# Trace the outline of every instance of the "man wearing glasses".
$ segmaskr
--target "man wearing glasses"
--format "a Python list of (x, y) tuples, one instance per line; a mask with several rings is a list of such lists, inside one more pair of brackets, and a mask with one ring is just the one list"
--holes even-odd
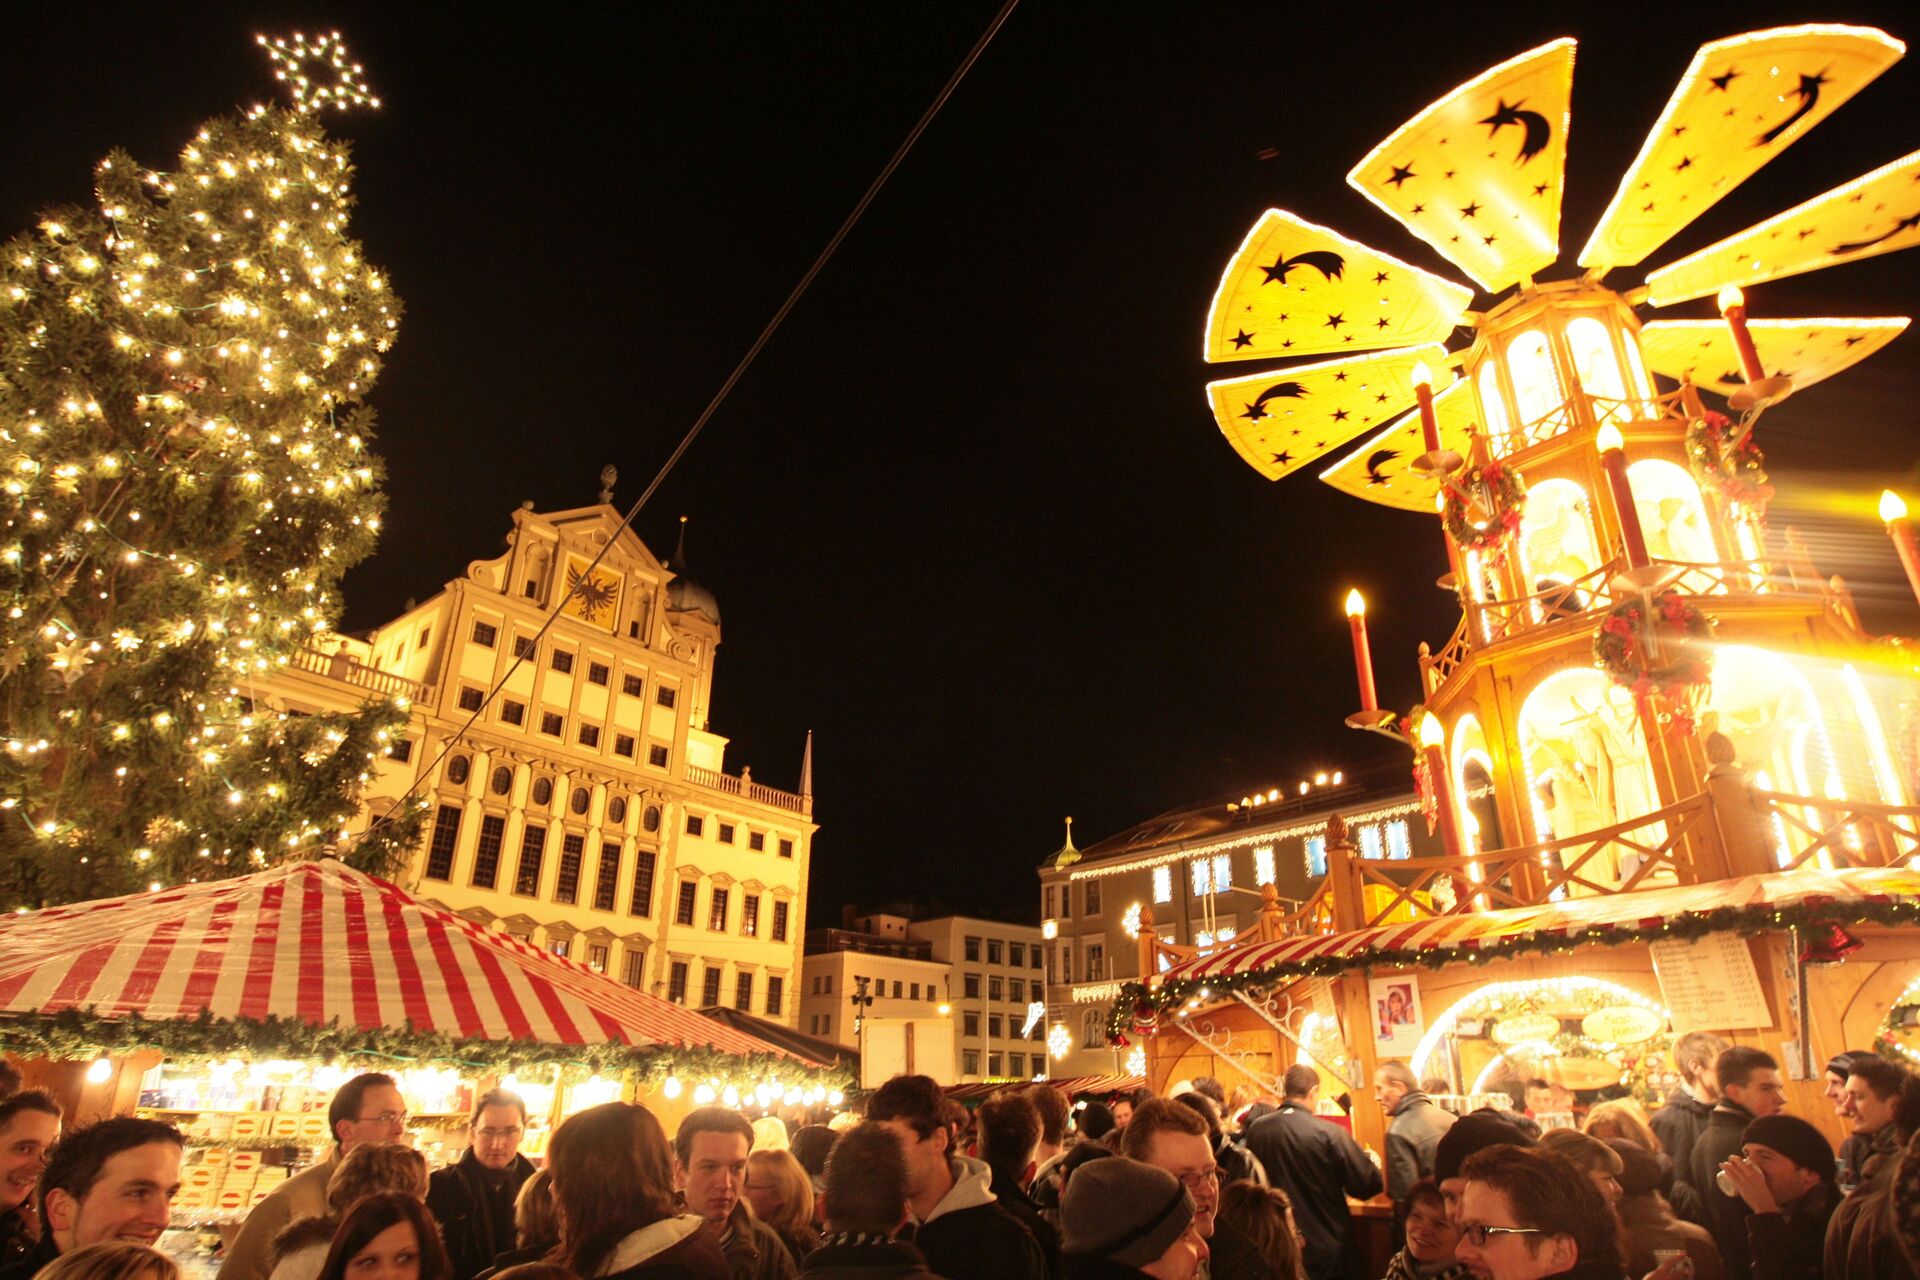
[(1199, 1112), (1169, 1099), (1151, 1098), (1136, 1105), (1120, 1142), (1120, 1155), (1170, 1172), (1185, 1185), (1194, 1206), (1192, 1227), (1209, 1248), (1210, 1257), (1206, 1272), (1212, 1280), (1274, 1280), (1252, 1240), (1217, 1218), (1221, 1188), (1208, 1126)]
[(292, 1177), (253, 1208), (236, 1238), (228, 1247), (220, 1267), (220, 1280), (268, 1280), (273, 1237), (290, 1222), (301, 1217), (325, 1217), (327, 1184), (345, 1153), (361, 1143), (398, 1142), (405, 1136), (408, 1117), (407, 1107), (395, 1080), (385, 1073), (364, 1073), (346, 1081), (329, 1104), (328, 1120), (336, 1145), (326, 1160)]
[(1569, 1280), (1619, 1280), (1624, 1271), (1614, 1214), (1593, 1183), (1572, 1164), (1544, 1150), (1497, 1145), (1470, 1156), (1460, 1170), (1465, 1180), (1459, 1211), (1461, 1235), (1454, 1254), (1481, 1280), (1543, 1280), (1547, 1277), (1565, 1277)]
[(431, 1174), (427, 1205), (440, 1226), (453, 1268), (454, 1280), (468, 1280), (492, 1266), (497, 1256), (515, 1248), (514, 1205), (521, 1187), (534, 1171), (532, 1164), (518, 1152), (526, 1127), (526, 1106), (519, 1094), (496, 1088), (480, 1096), (469, 1124), (470, 1144), (459, 1162)]

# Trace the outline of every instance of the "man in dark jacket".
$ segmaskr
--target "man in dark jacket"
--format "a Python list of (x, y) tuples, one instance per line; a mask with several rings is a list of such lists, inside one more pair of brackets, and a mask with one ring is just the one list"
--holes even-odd
[(904, 1150), (897, 1136), (877, 1123), (866, 1122), (842, 1134), (826, 1160), (823, 1191), (826, 1232), (819, 1246), (802, 1261), (801, 1274), (807, 1280), (941, 1280), (928, 1269), (925, 1257), (914, 1245), (896, 1237), (910, 1219), (908, 1198), (909, 1176)]
[(517, 1151), (526, 1129), (526, 1104), (518, 1094), (498, 1088), (482, 1094), (470, 1119), (468, 1148), (457, 1163), (431, 1173), (426, 1205), (440, 1226), (456, 1280), (471, 1280), (516, 1246), (514, 1206), (521, 1187), (534, 1171), (532, 1164)]
[[(1122, 1157), (1092, 1162), (1069, 1182), (1063, 1198), (1062, 1213), (1065, 1276), (1073, 1280), (1193, 1280), (1208, 1257), (1208, 1246), (1198, 1233), (1195, 1207), (1189, 1190), (1167, 1171)], [(1135, 1122), (1145, 1105), (1135, 1110)]]
[(1285, 1097), (1280, 1110), (1259, 1120), (1247, 1131), (1246, 1144), (1263, 1165), (1271, 1185), (1285, 1191), (1291, 1197), (1295, 1220), (1304, 1238), (1305, 1269), (1312, 1280), (1361, 1280), (1361, 1262), (1345, 1198), (1369, 1199), (1384, 1189), (1380, 1172), (1348, 1134), (1316, 1116), (1314, 1106), (1320, 1085), (1317, 1072), (1309, 1066), (1290, 1067), (1283, 1080)]
[(1826, 1137), (1809, 1122), (1785, 1114), (1753, 1120), (1743, 1133), (1743, 1157), (1725, 1162), (1725, 1172), (1750, 1212), (1746, 1220), (1755, 1280), (1822, 1280), (1824, 1244), (1830, 1219), (1841, 1197), (1835, 1183), (1835, 1155)]
[(1121, 1155), (1170, 1173), (1184, 1185), (1194, 1205), (1194, 1228), (1211, 1254), (1210, 1280), (1275, 1280), (1253, 1240), (1217, 1218), (1222, 1186), (1205, 1114), (1174, 1099), (1149, 1099), (1138, 1106), (1121, 1140)]
[(1748, 1280), (1751, 1270), (1745, 1201), (1724, 1194), (1715, 1187), (1716, 1176), (1725, 1160), (1742, 1152), (1747, 1126), (1755, 1119), (1781, 1113), (1786, 1101), (1777, 1061), (1760, 1049), (1734, 1045), (1718, 1055), (1714, 1069), (1721, 1096), (1692, 1151), (1692, 1174), (1695, 1187), (1705, 1188), (1706, 1225), (1716, 1240), (1729, 1280)]
[(183, 1140), (175, 1127), (153, 1120), (122, 1117), (106, 1119), (67, 1134), (56, 1144), (39, 1180), (40, 1217), (43, 1229), (39, 1243), (25, 1257), (0, 1270), (5, 1280), (28, 1280), (59, 1257), (93, 1244), (155, 1244), (169, 1225), (171, 1204), (179, 1190)]
[(755, 1218), (744, 1198), (745, 1169), (754, 1136), (751, 1124), (742, 1113), (719, 1105), (694, 1109), (681, 1123), (674, 1137), (676, 1175), (689, 1210), (705, 1218), (718, 1234), (732, 1280), (791, 1280), (798, 1273), (792, 1256), (775, 1229)]
[(1703, 1186), (1694, 1182), (1691, 1153), (1720, 1095), (1714, 1064), (1720, 1054), (1730, 1047), (1730, 1043), (1714, 1033), (1695, 1031), (1679, 1038), (1674, 1044), (1673, 1055), (1683, 1083), (1672, 1091), (1663, 1105), (1648, 1117), (1663, 1151), (1673, 1162), (1676, 1179), (1694, 1188), (1702, 1196), (1715, 1190), (1710, 1182)]
[(1060, 1269), (1060, 1242), (1057, 1230), (1047, 1222), (1022, 1187), (1034, 1172), (1033, 1152), (1040, 1139), (1042, 1124), (1038, 1111), (1028, 1097), (1019, 1092), (1003, 1092), (980, 1104), (975, 1114), (978, 1138), (977, 1153), (989, 1165), (991, 1189), (996, 1200), (1024, 1224), (1041, 1249), (1048, 1276), (1058, 1276)]
[(1432, 1174), (1438, 1141), (1455, 1123), (1455, 1117), (1435, 1104), (1418, 1086), (1418, 1082), (1406, 1064), (1396, 1061), (1381, 1062), (1375, 1074), (1375, 1096), (1386, 1117), (1386, 1181), (1388, 1194), (1394, 1203), (1397, 1218), (1403, 1218), (1407, 1199), (1415, 1183)]
[(1920, 1082), (1903, 1067), (1877, 1056), (1853, 1062), (1847, 1083), (1855, 1135), (1868, 1141), (1857, 1184), (1833, 1214), (1825, 1246), (1824, 1276), (1829, 1280), (1913, 1280), (1915, 1269), (1896, 1239), (1894, 1224), (1898, 1206), (1893, 1203), (1893, 1180), (1902, 1158), (1903, 1147), (1920, 1120)]
[(909, 1172), (910, 1210), (917, 1225), (912, 1238), (934, 1271), (953, 1280), (1043, 1280), (1046, 1265), (1039, 1245), (1020, 1220), (999, 1203), (990, 1185), (991, 1173), (984, 1161), (954, 1155), (949, 1150), (950, 1132), (942, 1121), (943, 1094), (935, 1081), (923, 1075), (898, 1075), (889, 1080), (868, 1099), (867, 1116), (893, 1132), (902, 1144)]

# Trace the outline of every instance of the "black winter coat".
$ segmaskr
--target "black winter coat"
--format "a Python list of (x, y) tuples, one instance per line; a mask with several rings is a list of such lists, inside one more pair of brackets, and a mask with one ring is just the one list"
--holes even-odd
[(452, 1266), (453, 1280), (472, 1280), (495, 1263), (500, 1254), (515, 1249), (517, 1242), (511, 1207), (520, 1189), (535, 1169), (525, 1157), (517, 1155), (507, 1170), (503, 1198), (487, 1187), (486, 1172), (469, 1149), (457, 1163), (431, 1173), (426, 1205), (439, 1225)]
[(1271, 1186), (1284, 1190), (1291, 1199), (1296, 1223), (1305, 1238), (1304, 1255), (1307, 1273), (1317, 1278), (1332, 1277), (1360, 1280), (1362, 1267), (1346, 1198), (1368, 1199), (1384, 1189), (1380, 1171), (1346, 1132), (1289, 1100), (1280, 1110), (1257, 1121), (1245, 1134), (1245, 1145), (1262, 1163)]
[(1840, 1200), (1840, 1192), (1833, 1182), (1823, 1182), (1783, 1212), (1750, 1215), (1747, 1220), (1755, 1280), (1822, 1280), (1825, 1243), (1829, 1222)]
[(841, 1234), (827, 1237), (819, 1247), (810, 1252), (801, 1267), (802, 1280), (942, 1280), (929, 1270), (925, 1257), (911, 1244), (907, 1242)]
[(951, 1280), (1045, 1280), (1045, 1263), (1039, 1245), (1019, 1219), (998, 1201), (942, 1214), (914, 1231), (912, 1242), (926, 1258), (930, 1268)]
[(1751, 1112), (1725, 1098), (1714, 1108), (1692, 1151), (1691, 1171), (1693, 1184), (1700, 1189), (1705, 1208), (1705, 1225), (1713, 1235), (1723, 1261), (1728, 1280), (1749, 1280), (1752, 1264), (1746, 1219), (1749, 1215), (1748, 1205), (1740, 1198), (1725, 1196), (1714, 1184), (1721, 1163), (1742, 1150), (1745, 1127), (1755, 1118)]
[(1703, 1187), (1694, 1181), (1691, 1161), (1693, 1148), (1707, 1124), (1713, 1105), (1695, 1099), (1683, 1089), (1677, 1088), (1671, 1092), (1663, 1105), (1649, 1116), (1649, 1122), (1665, 1153), (1673, 1161), (1676, 1179), (1703, 1191), (1713, 1189), (1711, 1180)]

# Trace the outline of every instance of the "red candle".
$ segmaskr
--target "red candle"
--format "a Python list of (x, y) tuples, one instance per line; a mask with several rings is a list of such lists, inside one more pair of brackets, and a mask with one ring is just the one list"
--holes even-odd
[(1765, 378), (1765, 373), (1748, 327), (1743, 293), (1737, 286), (1729, 285), (1721, 290), (1718, 297), (1719, 308), (1727, 322), (1738, 356), (1746, 383), (1750, 386)]
[(1650, 563), (1643, 532), (1628, 481), (1622, 436), (1616, 427), (1608, 423), (1595, 435), (1603, 472), (1606, 477), (1620, 526), (1628, 569), (1640, 568)]
[(1444, 730), (1436, 716), (1429, 714), (1422, 717), (1417, 733), (1430, 784), (1433, 789), (1444, 853), (1450, 858), (1460, 858), (1463, 854), (1459, 831), (1455, 820), (1454, 799), (1444, 760)]
[(1363, 711), (1373, 712), (1379, 709), (1371, 662), (1370, 649), (1364, 620), (1365, 608), (1364, 599), (1357, 589), (1352, 589), (1346, 600), (1346, 612), (1349, 618), (1356, 670)]
[(1909, 517), (1906, 503), (1893, 490), (1884, 490), (1880, 501), (1879, 511), (1916, 598), (1920, 598), (1920, 540), (1917, 540), (1913, 524)]
[(1441, 441), (1433, 401), (1431, 372), (1424, 363), (1417, 363), (1413, 369), (1411, 375), (1421, 418), (1424, 445), (1427, 453), (1434, 454), (1441, 450)]

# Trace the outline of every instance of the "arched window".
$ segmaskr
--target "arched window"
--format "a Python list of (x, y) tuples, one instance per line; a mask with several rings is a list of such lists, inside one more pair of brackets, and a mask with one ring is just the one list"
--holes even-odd
[(1720, 559), (1697, 482), (1685, 468), (1664, 459), (1642, 459), (1629, 465), (1628, 478), (1650, 558), (1697, 564), (1716, 564)]
[(1478, 391), (1485, 429), (1496, 445), (1511, 431), (1511, 422), (1505, 401), (1499, 385), (1498, 372), (1494, 362), (1488, 361), (1482, 368), (1478, 376)]
[[(1849, 790), (1833, 748), (1821, 703), (1807, 677), (1788, 659), (1773, 652), (1741, 645), (1716, 647), (1709, 705), (1712, 726), (1732, 743), (1737, 761), (1751, 773), (1758, 788), (1800, 795), (1845, 798)], [(1784, 864), (1810, 840), (1797, 825), (1775, 821), (1771, 826), (1777, 859)], [(1814, 829), (1822, 829), (1828, 820), (1813, 812), (1798, 810), (1801, 820)], [(1849, 732), (1864, 728), (1850, 722)]]
[(1635, 389), (1643, 401), (1651, 402), (1654, 396), (1654, 388), (1646, 369), (1638, 343), (1638, 334), (1629, 332), (1623, 335), (1623, 345), (1627, 354), (1627, 361)]
[(1514, 390), (1519, 429), (1542, 438), (1555, 432), (1536, 430), (1544, 421), (1563, 405), (1565, 398), (1547, 336), (1540, 331), (1531, 330), (1518, 335), (1507, 349), (1507, 367)]
[(505, 796), (510, 791), (513, 779), (513, 771), (509, 766), (499, 765), (492, 772), (490, 786), (494, 795)]
[[(1519, 531), (1529, 593), (1537, 593), (1576, 581), (1600, 567), (1603, 561), (1593, 527), (1587, 494), (1577, 483), (1560, 477), (1540, 481), (1529, 489)], [(1584, 594), (1575, 599), (1555, 602), (1556, 609), (1574, 606), (1585, 608)]]
[(1628, 403), (1628, 393), (1613, 346), (1612, 334), (1602, 321), (1588, 315), (1571, 320), (1566, 327), (1566, 339), (1580, 386), (1589, 398), (1595, 421), (1622, 423), (1629, 421), (1635, 416)]
[[(1655, 811), (1660, 804), (1641, 722), (1632, 694), (1616, 685), (1599, 670), (1585, 667), (1562, 670), (1546, 678), (1524, 699), (1519, 718), (1519, 747), (1537, 839), (1544, 841), (1569, 838), (1615, 826)], [(1624, 879), (1637, 869), (1639, 854), (1626, 845), (1610, 845), (1585, 860), (1576, 874), (1592, 882)], [(1639, 843), (1657, 846), (1664, 838), (1662, 824), (1648, 824), (1626, 833)], [(1571, 857), (1585, 853), (1576, 846)]]
[(1455, 800), (1467, 853), (1476, 855), (1485, 850), (1504, 847), (1494, 797), (1491, 793), (1492, 764), (1484, 731), (1477, 717), (1470, 713), (1462, 717), (1454, 729), (1450, 751), (1451, 773), (1455, 789)]
[(471, 763), (469, 757), (462, 755), (456, 755), (449, 760), (446, 767), (446, 778), (453, 785), (465, 785), (470, 775)]

